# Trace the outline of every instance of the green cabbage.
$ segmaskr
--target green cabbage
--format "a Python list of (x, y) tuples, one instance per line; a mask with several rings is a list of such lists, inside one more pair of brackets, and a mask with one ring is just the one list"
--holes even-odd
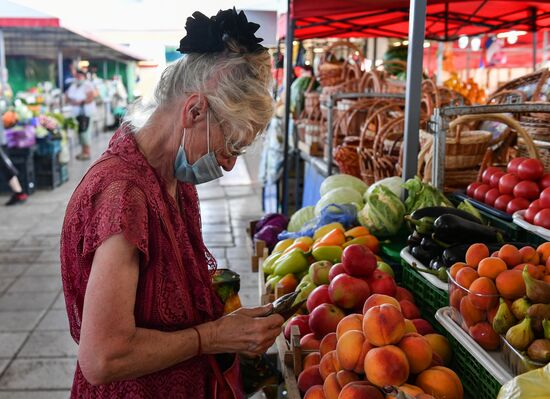
[(403, 187), (403, 179), (399, 176), (395, 176), (393, 177), (389, 177), (378, 181), (371, 185), (368, 189), (364, 195), (365, 200), (373, 191), (377, 186), (383, 185), (391, 190), (394, 194), (400, 198), (403, 190), (402, 185)]
[(374, 235), (378, 237), (388, 237), (396, 234), (399, 230), (402, 224), (405, 213), (405, 207), (403, 203), (390, 189), (383, 185), (378, 185), (367, 198), (367, 202), (363, 209), (359, 212), (358, 217), (359, 223), (368, 229)]
[(359, 192), (352, 188), (348, 187), (341, 187), (339, 188), (335, 188), (325, 193), (318, 202), (315, 207), (315, 215), (318, 216), (323, 208), (330, 204), (353, 204), (360, 210), (363, 206), (363, 201), (362, 196)]
[(315, 217), (315, 206), (307, 206), (300, 209), (295, 212), (291, 217), (289, 223), (287, 227), (287, 231), (292, 232), (297, 232), (301, 230), (305, 223), (309, 222), (311, 220)]
[(414, 179), (410, 179), (405, 182), (404, 187), (408, 192), (408, 195), (405, 201), (406, 210), (408, 215), (418, 209), (429, 207), (441, 206), (448, 207), (453, 207), (452, 203), (447, 199), (441, 191), (427, 183), (423, 183), (417, 175)]
[(354, 189), (362, 196), (367, 189), (369, 187), (361, 180), (354, 176), (349, 175), (345, 174), (339, 174), (335, 175), (332, 175), (326, 178), (322, 183), (320, 189), (321, 198), (327, 193), (333, 189), (345, 187)]

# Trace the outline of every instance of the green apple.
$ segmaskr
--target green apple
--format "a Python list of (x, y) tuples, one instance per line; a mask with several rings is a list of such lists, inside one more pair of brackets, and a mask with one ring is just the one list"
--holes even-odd
[(328, 278), (329, 273), (331, 266), (332, 268), (332, 263), (328, 261), (318, 261), (314, 263), (309, 266), (309, 272), (310, 280), (317, 285), (327, 284), (329, 283)]
[(393, 277), (395, 277), (393, 269), (392, 270), (391, 266), (384, 262), (380, 261), (378, 261), (377, 264), (377, 269), (378, 269)]

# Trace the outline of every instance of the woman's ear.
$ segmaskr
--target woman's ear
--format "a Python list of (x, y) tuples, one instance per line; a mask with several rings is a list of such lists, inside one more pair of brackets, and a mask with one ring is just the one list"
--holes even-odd
[(204, 96), (197, 94), (192, 94), (183, 101), (182, 114), (181, 116), (182, 120), (182, 127), (187, 128), (191, 128), (197, 123), (201, 121), (206, 119), (206, 114), (208, 106), (206, 98)]

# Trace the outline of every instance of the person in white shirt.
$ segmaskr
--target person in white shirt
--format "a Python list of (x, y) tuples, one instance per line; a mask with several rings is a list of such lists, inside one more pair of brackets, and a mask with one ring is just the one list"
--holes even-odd
[(82, 148), (80, 154), (75, 157), (79, 160), (90, 160), (90, 148), (92, 125), (91, 120), (96, 110), (95, 97), (97, 93), (94, 84), (86, 79), (85, 72), (77, 69), (75, 79), (71, 84), (66, 93), (67, 101), (72, 107), (71, 115), (77, 119), (78, 123), (79, 140)]

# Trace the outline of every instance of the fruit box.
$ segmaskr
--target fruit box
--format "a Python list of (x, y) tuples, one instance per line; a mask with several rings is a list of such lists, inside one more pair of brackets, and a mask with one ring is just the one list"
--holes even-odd
[(528, 356), (524, 355), (513, 347), (503, 336), (501, 336), (502, 346), (502, 354), (505, 361), (508, 365), (511, 370), (516, 376), (535, 369), (543, 367), (547, 364), (531, 360)]
[(300, 393), (297, 384), (297, 377), (302, 370), (303, 364), (303, 356), (314, 351), (305, 351), (301, 349), (300, 342), (301, 338), (299, 328), (296, 326), (291, 326), (291, 340), (289, 344), (286, 339), (283, 332), (276, 338), (276, 343), (280, 365), (286, 387), (288, 399), (300, 399)]

